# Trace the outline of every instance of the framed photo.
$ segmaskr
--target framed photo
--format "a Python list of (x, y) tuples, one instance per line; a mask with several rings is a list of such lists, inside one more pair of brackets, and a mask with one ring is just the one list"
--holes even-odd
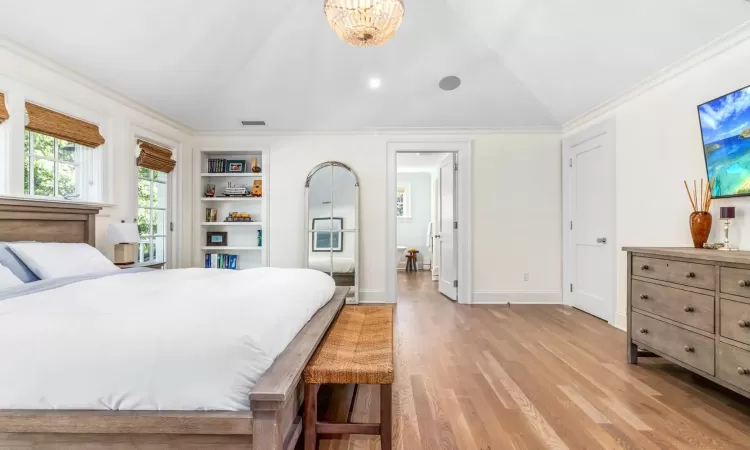
[(227, 238), (228, 232), (207, 232), (206, 246), (227, 246)]
[(227, 163), (227, 172), (232, 173), (245, 172), (246, 161), (244, 160), (228, 160)]
[(312, 224), (313, 234), (313, 252), (343, 252), (343, 236), (341, 231), (335, 231), (343, 229), (343, 218), (337, 217), (333, 218), (328, 217), (324, 218), (313, 218)]

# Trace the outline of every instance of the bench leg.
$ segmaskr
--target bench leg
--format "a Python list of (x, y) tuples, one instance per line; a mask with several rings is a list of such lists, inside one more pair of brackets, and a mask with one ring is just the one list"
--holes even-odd
[(392, 384), (384, 384), (380, 386), (380, 422), (381, 450), (392, 450)]
[(305, 384), (304, 389), (304, 450), (316, 450), (317, 446), (317, 433), (316, 429), (317, 419), (317, 405), (318, 389), (319, 385), (313, 384)]

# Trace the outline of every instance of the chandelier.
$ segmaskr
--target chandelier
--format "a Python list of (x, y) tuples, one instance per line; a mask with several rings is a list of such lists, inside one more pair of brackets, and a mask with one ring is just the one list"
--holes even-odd
[(404, 11), (403, 0), (324, 0), (324, 8), (329, 24), (342, 40), (352, 45), (365, 47), (382, 45), (393, 37), (402, 22)]

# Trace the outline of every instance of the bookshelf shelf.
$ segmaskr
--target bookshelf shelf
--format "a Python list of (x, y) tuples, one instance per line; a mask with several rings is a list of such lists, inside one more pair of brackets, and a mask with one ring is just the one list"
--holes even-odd
[[(268, 195), (270, 166), (269, 150), (265, 148), (232, 149), (206, 148), (195, 152), (193, 162), (195, 180), (199, 183), (194, 184), (195, 206), (194, 222), (197, 232), (192, 248), (193, 263), (195, 267), (216, 267), (225, 268), (228, 260), (221, 261), (221, 256), (232, 258), (236, 265), (231, 267), (241, 270), (269, 265), (269, 209)], [(230, 187), (246, 187), (250, 193), (252, 186), (262, 183), (263, 197), (222, 197), (223, 189)], [(206, 246), (209, 233), (219, 233), (226, 234), (225, 246)], [(246, 214), (252, 218), (253, 222), (223, 222), (231, 213)], [(222, 168), (226, 169), (235, 161), (244, 161), (244, 172), (216, 172), (212, 171)], [(210, 185), (215, 191), (216, 197), (204, 197)], [(250, 172), (254, 160), (261, 169), (260, 173)], [(212, 260), (206, 260), (207, 255), (211, 255)]]
[(238, 226), (247, 227), (262, 227), (264, 223), (260, 222), (201, 222), (200, 225), (203, 226), (229, 226), (234, 227)]

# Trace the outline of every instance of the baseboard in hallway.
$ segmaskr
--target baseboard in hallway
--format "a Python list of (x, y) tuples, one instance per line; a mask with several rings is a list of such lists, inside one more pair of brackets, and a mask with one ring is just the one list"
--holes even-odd
[(473, 304), (562, 304), (562, 293), (559, 291), (473, 291)]

